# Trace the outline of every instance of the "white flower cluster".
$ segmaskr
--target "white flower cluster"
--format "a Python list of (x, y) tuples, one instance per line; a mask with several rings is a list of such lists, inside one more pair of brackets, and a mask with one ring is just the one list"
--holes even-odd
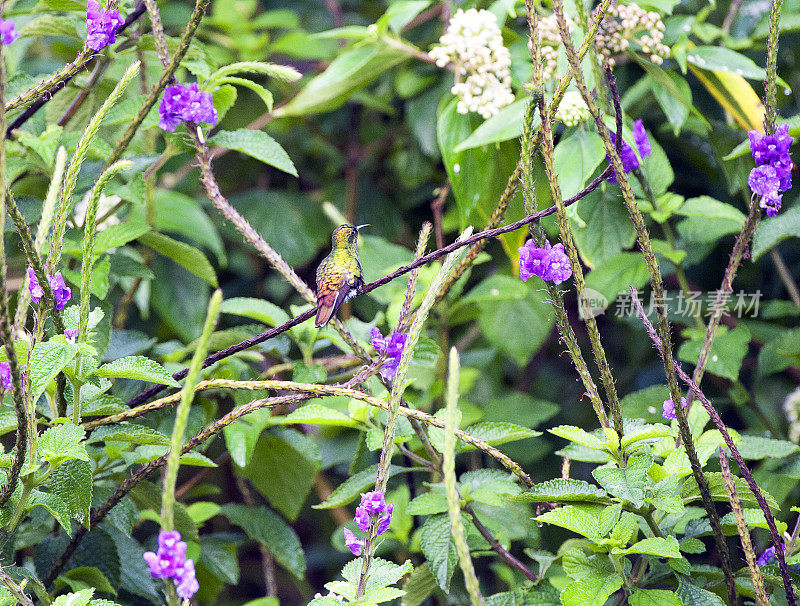
[(464, 80), (454, 84), (452, 91), (459, 99), (457, 111), (463, 114), (475, 112), (486, 118), (493, 116), (503, 107), (513, 102), (514, 98), (510, 85), (511, 81), (510, 67), (511, 63), (510, 51), (503, 45), (502, 35), (494, 14), (483, 9), (479, 10), (473, 8), (466, 11), (459, 9), (452, 17), (445, 32), (440, 39), (440, 45), (433, 48), (429, 54), (440, 68), (453, 64), (457, 75), (465, 76)]
[(789, 422), (789, 438), (792, 442), (796, 443), (800, 442), (800, 387), (791, 392), (787, 397), (783, 405), (784, 411)]
[(586, 104), (581, 95), (578, 91), (567, 91), (564, 95), (559, 105), (554, 117), (563, 124), (568, 127), (575, 126), (589, 119), (591, 115)]
[(610, 6), (599, 27), (595, 43), (599, 53), (613, 66), (615, 62), (612, 55), (619, 54), (629, 49), (631, 42), (636, 42), (640, 48), (633, 49), (649, 56), (651, 61), (660, 65), (670, 54), (670, 48), (663, 44), (665, 26), (658, 13), (651, 11), (647, 11), (634, 3), (626, 5)]

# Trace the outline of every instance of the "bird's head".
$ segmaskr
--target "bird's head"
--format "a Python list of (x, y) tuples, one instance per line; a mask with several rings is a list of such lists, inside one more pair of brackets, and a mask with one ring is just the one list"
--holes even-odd
[(332, 244), (334, 248), (344, 248), (355, 247), (357, 243), (357, 239), (359, 230), (365, 227), (370, 227), (367, 224), (363, 225), (355, 226), (348, 224), (344, 224), (337, 227), (334, 231), (332, 237)]

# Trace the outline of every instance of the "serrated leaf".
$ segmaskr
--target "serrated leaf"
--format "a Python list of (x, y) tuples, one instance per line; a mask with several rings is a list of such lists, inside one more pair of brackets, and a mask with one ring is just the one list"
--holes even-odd
[(63, 368), (72, 362), (79, 350), (79, 345), (60, 341), (52, 340), (36, 344), (30, 358), (31, 399), (35, 403), (45, 390), (47, 386)]
[[(745, 522), (748, 527), (769, 530), (763, 511), (755, 508), (743, 508), (742, 512)], [(733, 512), (729, 512), (721, 520), (725, 534), (734, 535), (738, 533), (735, 516)], [(787, 529), (787, 524), (781, 520), (775, 519), (775, 524), (779, 534), (783, 534)]]
[(219, 579), (229, 584), (236, 585), (239, 581), (239, 577), (240, 573), (239, 569), (235, 543), (225, 539), (218, 538), (213, 537), (205, 537), (201, 542), (201, 547), (200, 562), (208, 571)]
[(351, 418), (346, 414), (319, 404), (308, 404), (285, 416), (276, 419), (274, 423), (287, 425), (294, 424), (307, 424), (325, 426), (358, 427), (361, 424)]
[(203, 252), (194, 247), (169, 237), (163, 234), (150, 231), (139, 237), (140, 241), (162, 255), (171, 259), (196, 276), (202, 279), (216, 289), (218, 285), (216, 274), (211, 264)]
[(72, 459), (79, 459), (87, 462), (90, 460), (83, 442), (85, 431), (82, 427), (69, 423), (52, 426), (42, 434), (39, 441), (39, 453), (42, 459), (50, 463), (52, 467), (56, 467), (65, 461)]
[(641, 540), (626, 549), (620, 549), (616, 548), (612, 550), (612, 553), (626, 555), (635, 553), (667, 558), (680, 558), (681, 556), (678, 542), (675, 537), (652, 537)]
[(676, 594), (680, 599), (683, 606), (725, 606), (725, 602), (720, 597), (713, 593), (690, 583), (683, 577), (679, 577), (679, 586)]
[(124, 245), (140, 237), (152, 229), (142, 221), (127, 221), (122, 223), (107, 226), (101, 231), (97, 233), (93, 252), (95, 259), (104, 253), (110, 250)]
[(684, 606), (681, 600), (674, 591), (651, 589), (644, 589), (636, 588), (629, 598), (629, 606)]
[(52, 493), (59, 497), (66, 505), (70, 517), (76, 519), (88, 528), (90, 507), (92, 502), (93, 489), (91, 464), (87, 461), (81, 460), (66, 461), (55, 469), (51, 475), (49, 486)]
[(52, 602), (52, 606), (87, 606), (92, 597), (94, 590), (93, 588), (89, 588), (80, 591), (59, 596)]
[(94, 429), (87, 440), (87, 443), (107, 442), (114, 441), (143, 445), (169, 445), (171, 441), (169, 437), (151, 428), (146, 426), (123, 422), (124, 423), (100, 426)]
[(611, 467), (603, 467), (593, 470), (592, 474), (601, 486), (612, 495), (630, 502), (636, 507), (641, 507), (644, 501), (645, 489), (647, 485), (647, 473), (653, 462), (652, 456), (648, 454), (637, 454), (629, 458), (627, 466), (622, 469)]
[(407, 507), (406, 512), (410, 515), (429, 515), (447, 512), (448, 509), (446, 495), (440, 491), (430, 491), (422, 494), (413, 499)]
[(417, 566), (403, 585), (403, 590), (407, 593), (402, 599), (402, 606), (420, 606), (427, 598), (431, 596), (437, 587), (437, 583), (431, 571), (427, 561), (423, 565)]
[(211, 143), (225, 148), (243, 153), (292, 175), (297, 177), (297, 172), (295, 167), (288, 155), (281, 145), (265, 132), (246, 129), (239, 129), (235, 131), (220, 131), (212, 138)]
[(792, 442), (784, 440), (778, 440), (761, 436), (740, 435), (742, 441), (736, 445), (743, 459), (748, 460), (760, 460), (766, 458), (785, 458), (799, 451), (800, 447)]
[(43, 507), (49, 511), (68, 535), (72, 536), (70, 520), (70, 511), (69, 507), (60, 497), (53, 493), (48, 493), (33, 489), (26, 504), (26, 512), (37, 506)]
[[(346, 505), (354, 500), (371, 485), (374, 485), (378, 465), (375, 464), (350, 477), (332, 492), (324, 502), (312, 506), (312, 508), (319, 509), (331, 509)], [(389, 469), (388, 476), (390, 478), (397, 474), (407, 472), (412, 470), (403, 467), (391, 465)]]
[(598, 450), (604, 450), (605, 444), (600, 439), (580, 428), (575, 426), (562, 425), (551, 429), (548, 432), (591, 449)]
[(584, 481), (575, 479), (552, 479), (536, 485), (521, 494), (509, 496), (507, 500), (525, 502), (602, 502), (610, 502), (606, 491), (596, 487)]
[[(493, 446), (499, 445), (514, 441), (540, 436), (541, 432), (537, 431), (511, 423), (497, 422), (481, 422), (468, 427), (465, 431), (477, 439), (484, 441)], [(475, 447), (465, 444), (463, 450), (469, 450)]]
[(429, 564), (432, 573), (440, 588), (445, 591), (449, 591), (449, 586), (458, 558), (455, 544), (452, 537), (452, 531), (449, 516), (444, 514), (429, 517), (422, 528), (420, 546), (423, 553)]
[(180, 387), (180, 385), (165, 368), (153, 360), (142, 356), (131, 356), (121, 358), (105, 364), (96, 370), (96, 376), (103, 378), (122, 378), (139, 380), (174, 387)]
[(561, 593), (561, 601), (564, 606), (603, 606), (609, 597), (622, 586), (623, 580), (621, 576), (615, 574), (608, 576), (592, 576), (584, 578), (569, 584)]
[[(709, 490), (712, 500), (717, 501), (728, 501), (728, 494), (725, 488), (722, 474), (719, 472), (706, 472), (704, 473), (709, 485)], [(733, 480), (739, 497), (743, 504), (754, 506), (758, 505), (757, 501), (745, 479), (734, 476)], [(681, 499), (686, 503), (701, 499), (699, 488), (694, 477), (690, 477), (686, 481), (681, 489)], [(761, 491), (765, 499), (769, 508), (779, 510), (780, 508), (774, 497), (762, 488)]]
[(274, 304), (266, 300), (246, 297), (235, 297), (223, 301), (220, 309), (221, 313), (225, 313), (250, 318), (271, 326), (278, 326), (288, 321), (289, 317), (286, 312)]
[(306, 566), (303, 549), (295, 532), (287, 523), (271, 510), (265, 507), (253, 507), (236, 504), (227, 504), (222, 507), (222, 511), (233, 524), (241, 527), (250, 538), (257, 541), (266, 547), (279, 563), (299, 579), (304, 579)]
[(626, 431), (621, 440), (621, 447), (624, 451), (633, 446), (637, 447), (656, 442), (665, 437), (674, 437), (674, 432), (669, 426), (662, 424), (650, 424), (637, 426), (631, 431)]
[(599, 539), (598, 523), (599, 513), (604, 508), (600, 505), (567, 505), (547, 512), (534, 518), (537, 521), (547, 523), (567, 529), (590, 539)]

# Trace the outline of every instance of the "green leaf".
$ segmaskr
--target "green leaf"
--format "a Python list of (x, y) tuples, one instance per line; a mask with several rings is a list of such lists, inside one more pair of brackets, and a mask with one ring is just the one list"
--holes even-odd
[(675, 592), (667, 590), (647, 589), (642, 589), (636, 588), (629, 598), (629, 606), (683, 606), (681, 599)]
[(679, 545), (677, 539), (672, 537), (655, 537), (643, 539), (626, 549), (614, 548), (612, 553), (625, 555), (634, 554), (642, 554), (651, 555), (664, 558), (678, 558), (682, 557), (679, 549)]
[[(542, 435), (540, 432), (511, 423), (495, 422), (481, 422), (468, 427), (465, 431), (477, 439), (482, 440), (490, 445), (495, 446), (523, 439), (535, 437)], [(465, 443), (464, 450), (469, 450), (475, 448)]]
[[(486, 120), (471, 132), (468, 137), (456, 145), (453, 151), (457, 153), (474, 148), (519, 138), (522, 133), (522, 125), (525, 111), (529, 98), (524, 96), (503, 108), (496, 114)], [(534, 129), (538, 128), (540, 121), (537, 110), (531, 125)]]
[(294, 424), (305, 424), (325, 426), (358, 427), (362, 424), (340, 411), (318, 404), (311, 403), (301, 407), (288, 415), (276, 419), (274, 423), (287, 425)]
[(711, 592), (696, 586), (686, 581), (684, 577), (679, 576), (679, 586), (676, 594), (680, 599), (683, 606), (725, 606), (725, 602), (717, 595)]
[(104, 365), (97, 369), (96, 376), (103, 378), (122, 378), (139, 380), (174, 387), (180, 387), (180, 385), (165, 368), (153, 360), (142, 356), (130, 356), (115, 360)]
[[(370, 567), (370, 574), (365, 585), (365, 589), (371, 589), (384, 587), (396, 583), (407, 574), (411, 573), (413, 569), (411, 562), (407, 560), (401, 565), (379, 558), (374, 558)], [(362, 562), (361, 558), (351, 561), (346, 564), (342, 571), (342, 576), (353, 585), (357, 585), (361, 572)]]
[(800, 447), (792, 442), (784, 440), (778, 440), (761, 436), (740, 435), (741, 441), (737, 447), (744, 460), (760, 460), (766, 458), (773, 458), (784, 459), (797, 452), (800, 451)]
[(31, 401), (36, 402), (45, 390), (47, 386), (63, 368), (72, 362), (79, 350), (79, 346), (62, 341), (52, 340), (36, 344), (30, 358)]
[(51, 475), (49, 486), (51, 492), (62, 500), (66, 506), (70, 518), (76, 519), (88, 529), (89, 525), (89, 517), (93, 491), (92, 474), (91, 464), (84, 460), (69, 460), (57, 467)]
[(320, 459), (316, 442), (309, 437), (290, 430), (275, 430), (262, 435), (252, 457), (246, 466), (241, 469), (241, 474), (252, 482), (256, 489), (277, 509), (292, 521), (297, 518), (320, 468)]
[(499, 150), (492, 147), (473, 148), (458, 152), (454, 149), (473, 129), (480, 119), (474, 114), (460, 114), (457, 110), (457, 99), (453, 98), (449, 103), (442, 102), (437, 123), (437, 138), (439, 147), (459, 213), (459, 223), (463, 228), (471, 222), (484, 223), (489, 217), (506, 185), (508, 176), (513, 172), (518, 158), (518, 153), (516, 145), (508, 143), (500, 145)]
[(661, 481), (654, 485), (650, 500), (655, 507), (660, 510), (669, 513), (683, 513), (684, 509), (683, 503), (678, 493), (678, 484), (680, 479), (677, 474), (671, 474)]
[(159, 253), (171, 259), (196, 276), (204, 280), (213, 287), (218, 287), (216, 274), (206, 256), (198, 249), (182, 242), (173, 239), (166, 235), (154, 232), (149, 232), (138, 238), (142, 243)]
[(82, 427), (69, 423), (65, 423), (48, 428), (41, 436), (39, 442), (39, 453), (42, 459), (47, 462), (54, 468), (67, 460), (78, 459), (88, 462), (90, 460), (83, 442), (85, 431)]
[(273, 113), (277, 116), (301, 116), (330, 111), (339, 107), (354, 93), (374, 80), (383, 73), (409, 57), (406, 53), (392, 48), (381, 42), (369, 42), (345, 51), (332, 61), (325, 71), (311, 80), (288, 104)]
[[(636, 233), (624, 204), (616, 197), (607, 196), (596, 190), (577, 203), (577, 215), (587, 224), (583, 227), (572, 220), (571, 225), (580, 254), (586, 264), (592, 268), (607, 261), (634, 244)], [(566, 158), (564, 171), (569, 170)]]
[(626, 294), (631, 286), (638, 289), (645, 285), (649, 279), (649, 274), (645, 263), (639, 253), (621, 252), (603, 262), (586, 276), (586, 288), (599, 292), (610, 304), (621, 294)]
[(630, 457), (626, 468), (602, 467), (593, 470), (592, 474), (601, 486), (608, 492), (619, 498), (631, 502), (635, 508), (641, 507), (644, 502), (645, 489), (647, 485), (647, 473), (653, 462), (652, 455), (640, 453)]
[(73, 16), (59, 16), (47, 14), (36, 17), (19, 30), (19, 34), (20, 38), (33, 37), (37, 38), (43, 36), (66, 36), (78, 39), (80, 38), (76, 27), (78, 20)]
[(424, 10), (431, 4), (431, 0), (399, 0), (390, 4), (380, 21), (381, 22), (386, 21), (389, 27), (395, 34), (400, 35), (404, 27), (414, 19), (418, 14)]
[(584, 481), (575, 479), (563, 479), (559, 478), (543, 482), (520, 494), (510, 496), (507, 500), (526, 502), (595, 502), (610, 503), (606, 492)]
[[(730, 331), (721, 326), (712, 344), (706, 368), (709, 373), (734, 381), (738, 379), (742, 362), (748, 350), (751, 337), (750, 332), (744, 324), (739, 324), (734, 330)], [(704, 336), (698, 333), (690, 340), (682, 344), (678, 352), (679, 359), (686, 362), (696, 363), (700, 353)]]
[(258, 321), (273, 327), (283, 324), (290, 319), (288, 314), (276, 305), (266, 300), (246, 297), (236, 297), (223, 301), (220, 312), (250, 318)]
[(692, 93), (689, 83), (678, 73), (665, 70), (666, 77), (672, 81), (673, 87), (669, 88), (662, 87), (652, 76), (648, 76), (651, 80), (651, 89), (657, 101), (672, 127), (674, 137), (678, 136), (689, 114), (692, 101)]
[(603, 142), (599, 135), (595, 132), (578, 128), (575, 132), (560, 141), (554, 151), (554, 163), (563, 199), (570, 198), (581, 190), (600, 164), (606, 158)]
[(94, 249), (93, 250), (95, 260), (104, 253), (110, 250), (124, 245), (139, 238), (152, 229), (143, 221), (127, 221), (108, 226), (96, 234)]
[[(704, 474), (708, 482), (710, 494), (713, 501), (728, 501), (728, 494), (725, 488), (723, 478), (721, 472), (705, 472)], [(755, 497), (746, 481), (742, 478), (734, 476), (733, 480), (739, 497), (743, 504), (750, 506), (758, 506)], [(699, 488), (694, 477), (688, 477), (681, 490), (681, 496), (684, 502), (687, 503), (701, 499)], [(776, 510), (781, 510), (775, 498), (762, 488), (761, 491), (769, 508)]]
[(268, 425), (271, 414), (269, 409), (262, 409), (249, 414), (239, 419), (230, 425), (226, 426), (223, 430), (226, 446), (234, 462), (240, 467), (244, 467), (250, 459), (263, 429)]
[(123, 423), (99, 426), (93, 430), (91, 436), (87, 439), (87, 443), (107, 442), (123, 442), (140, 445), (160, 445), (165, 446), (170, 444), (170, 438), (156, 430), (143, 425), (139, 425), (127, 422)]
[(240, 574), (237, 555), (236, 545), (228, 540), (212, 537), (205, 537), (201, 542), (201, 550), (199, 563), (212, 574), (224, 582), (233, 585), (238, 584)]
[(775, 217), (769, 218), (764, 218), (760, 223), (754, 235), (751, 254), (753, 262), (758, 260), (763, 254), (771, 249), (781, 242), (791, 237), (795, 238), (800, 237), (800, 206), (796, 206), (788, 209)]
[(437, 587), (437, 583), (431, 571), (429, 563), (425, 562), (421, 566), (417, 566), (411, 574), (406, 580), (402, 587), (406, 594), (402, 599), (402, 606), (420, 606), (427, 598), (431, 596)]
[(495, 303), (487, 303), (480, 306), (479, 325), (490, 344), (513, 359), (518, 365), (523, 366), (540, 348), (550, 333), (554, 322), (551, 305), (546, 299), (546, 294), (540, 290), (542, 284), (536, 278), (527, 282), (528, 293), (525, 299), (515, 300), (502, 300)]
[(69, 536), (72, 536), (69, 506), (60, 497), (53, 493), (48, 493), (33, 489), (25, 506), (27, 511), (32, 510), (35, 506), (40, 506), (48, 510), (54, 517)]
[(297, 171), (288, 155), (280, 144), (265, 132), (247, 129), (232, 131), (220, 131), (212, 138), (211, 143), (225, 148), (243, 153), (292, 175), (297, 177)]
[(271, 92), (267, 89), (253, 81), (246, 78), (228, 76), (220, 79), (216, 80), (215, 84), (224, 86), (231, 85), (240, 86), (248, 89), (254, 92), (262, 101), (266, 105), (267, 111), (272, 112), (274, 98)]
[(604, 450), (605, 444), (602, 440), (580, 428), (575, 426), (562, 425), (551, 429), (547, 432), (592, 449), (599, 450)]
[[(743, 508), (742, 511), (746, 525), (751, 528), (760, 528), (770, 530), (762, 510), (753, 508)], [(720, 520), (726, 535), (734, 535), (738, 534), (737, 522), (733, 512), (729, 512)], [(775, 519), (776, 528), (781, 536), (787, 529), (787, 524), (779, 520)]]
[(422, 494), (413, 499), (407, 507), (406, 512), (411, 515), (429, 515), (447, 512), (448, 508), (446, 496), (442, 491), (430, 491)]
[[(376, 474), (378, 469), (378, 465), (374, 464), (351, 476), (331, 493), (325, 501), (319, 504), (312, 506), (315, 509), (331, 509), (346, 505), (356, 499), (369, 485), (374, 485)], [(398, 466), (390, 465), (387, 478), (390, 478), (397, 474), (407, 472), (412, 470)]]
[(448, 515), (441, 514), (429, 517), (422, 528), (421, 533), (420, 547), (440, 588), (445, 591), (449, 591), (449, 586), (458, 558), (455, 544), (453, 540), (450, 520)]
[[(707, 71), (731, 72), (750, 80), (762, 80), (766, 78), (766, 70), (759, 66), (749, 58), (733, 50), (720, 46), (698, 46), (686, 52), (686, 60), (697, 67)], [(779, 76), (778, 81), (783, 86), (788, 86)]]
[(674, 437), (674, 432), (670, 427), (660, 423), (656, 424), (634, 425), (630, 430), (626, 430), (621, 442), (621, 447), (624, 451), (633, 446), (637, 447), (656, 442), (665, 437)]
[(600, 512), (605, 508), (601, 505), (567, 505), (547, 512), (534, 518), (536, 521), (550, 524), (570, 530), (587, 538), (596, 540), (601, 538), (598, 529), (598, 519)]
[[(80, 566), (72, 569), (61, 575), (59, 579), (67, 583), (73, 591), (79, 591), (88, 587), (96, 589), (104, 593), (116, 595), (116, 591), (107, 578), (98, 568), (89, 566)], [(104, 606), (104, 603), (110, 606), (117, 606), (114, 602), (106, 600), (92, 600), (89, 606)]]
[(253, 507), (236, 504), (227, 504), (223, 506), (222, 511), (233, 524), (241, 527), (250, 538), (257, 541), (266, 547), (279, 563), (299, 579), (303, 579), (305, 575), (306, 564), (302, 546), (294, 530), (274, 512), (266, 507)]
[(78, 592), (61, 595), (52, 602), (52, 606), (87, 606), (92, 597), (94, 590), (92, 587)]
[(589, 576), (569, 584), (561, 593), (561, 601), (564, 606), (603, 606), (608, 598), (616, 591), (622, 587), (623, 581), (622, 577), (616, 574), (605, 576)]
[(741, 232), (745, 217), (737, 208), (707, 196), (687, 199), (675, 213), (688, 217), (677, 224), (677, 228), (681, 236), (688, 240), (696, 242), (714, 242), (724, 235)]

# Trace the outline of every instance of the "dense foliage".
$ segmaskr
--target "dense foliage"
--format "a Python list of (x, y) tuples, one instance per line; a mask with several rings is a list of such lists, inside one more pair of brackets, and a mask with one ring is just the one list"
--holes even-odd
[[(366, 0), (232, 1), (0, 0), (0, 198), (5, 206), (0, 274), (0, 528), (0, 603), (109, 606), (116, 604), (351, 604), (644, 605), (796, 604), (800, 580), (800, 291), (800, 205), (792, 185), (792, 145), (800, 133), (794, 89), (800, 86), (798, 0), (647, 0), (642, 2)], [(336, 312), (330, 323), (315, 329), (316, 294)], [(348, 286), (360, 295), (337, 307)]]

